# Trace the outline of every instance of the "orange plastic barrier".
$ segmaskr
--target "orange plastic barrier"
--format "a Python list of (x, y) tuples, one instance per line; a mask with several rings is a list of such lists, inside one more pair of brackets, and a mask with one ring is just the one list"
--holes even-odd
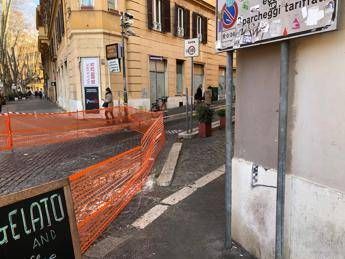
[(112, 110), (115, 119), (110, 122), (105, 121), (105, 109), (90, 111), (68, 112), (62, 113), (40, 114), (20, 114), (16, 113), (2, 114), (0, 117), (0, 150), (10, 150), (18, 148), (39, 146), (77, 139), (84, 137), (91, 137), (107, 133), (112, 133), (127, 128), (138, 131), (142, 133), (146, 131), (153, 121), (159, 115), (152, 113), (144, 112), (131, 107), (113, 107)]
[(11, 144), (10, 142), (9, 144), (10, 136), (9, 138), (9, 133), (8, 116), (0, 115), (0, 151), (8, 149), (8, 148)]
[(113, 112), (115, 119), (110, 123), (105, 120), (104, 109), (87, 112), (54, 113), (50, 114), (8, 114), (0, 115), (0, 150), (9, 150), (17, 148), (51, 144), (86, 137), (92, 137), (103, 134), (115, 132), (124, 129), (129, 129), (143, 133), (140, 145), (128, 151), (85, 169), (70, 176), (71, 189), (74, 202), (75, 211), (82, 252), (85, 252), (88, 248), (141, 189), (144, 184), (157, 156), (165, 142), (165, 135), (163, 117), (161, 113), (144, 112), (130, 107), (114, 107)]
[[(83, 170), (69, 177), (73, 197), (82, 252), (84, 253), (88, 248), (119, 214), (123, 209), (140, 190), (144, 184), (158, 154), (164, 145), (165, 139), (163, 116), (160, 114), (158, 118), (149, 113), (144, 113), (140, 112), (133, 115), (132, 119), (136, 122), (131, 125), (134, 129), (145, 133), (142, 138), (141, 145), (126, 152)], [(144, 120), (139, 120), (139, 118), (147, 118)]]

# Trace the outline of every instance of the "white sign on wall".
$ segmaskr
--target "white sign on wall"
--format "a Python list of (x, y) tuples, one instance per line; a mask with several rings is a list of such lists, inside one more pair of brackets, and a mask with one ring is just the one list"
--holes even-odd
[(221, 51), (224, 50), (236, 49), (255, 45), (313, 34), (335, 30), (337, 29), (338, 7), (339, 0), (297, 0), (293, 1), (287, 0), (217, 0), (217, 37), (216, 48)]
[(99, 58), (83, 58), (81, 59), (82, 77), (82, 81), (83, 87), (99, 87), (100, 85), (100, 80), (99, 76), (100, 72), (99, 62)]
[(185, 40), (185, 57), (198, 57), (199, 55), (200, 42), (198, 38), (193, 38), (195, 39), (191, 39)]
[(113, 60), (108, 60), (108, 67), (110, 72), (113, 73), (117, 73), (121, 72), (119, 61), (119, 59), (111, 59)]

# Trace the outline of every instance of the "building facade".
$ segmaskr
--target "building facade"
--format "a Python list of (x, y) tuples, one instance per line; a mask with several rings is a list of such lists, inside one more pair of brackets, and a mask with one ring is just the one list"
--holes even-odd
[(124, 1), (114, 0), (41, 0), (37, 10), (37, 28), (39, 32), (39, 47), (45, 72), (46, 86), (50, 98), (66, 110), (79, 110), (87, 108), (87, 104), (91, 103), (99, 105), (107, 87), (111, 85), (114, 95), (115, 103), (123, 102), (123, 78), (122, 73), (109, 73), (105, 47), (110, 44), (121, 43), (121, 35), (120, 20), (121, 12), (126, 11), (130, 12), (134, 17), (133, 29), (135, 36), (126, 37), (125, 44), (129, 105), (149, 109), (156, 98), (168, 96), (168, 107), (175, 107), (185, 102), (185, 88), (191, 88), (191, 60), (184, 55), (184, 40), (191, 38), (200, 38), (200, 56), (194, 59), (194, 90), (200, 85), (205, 89), (210, 86), (215, 87), (222, 86), (219, 91), (223, 96), (225, 80), (225, 58), (223, 54), (217, 54), (214, 47), (215, 41), (215, 24), (214, 20), (215, 6), (215, 1), (177, 0), (128, 0)]
[[(289, 57), (289, 92), (287, 167), (285, 203), (285, 245), (284, 258), (302, 259), (309, 258), (344, 258), (345, 252), (345, 161), (343, 152), (345, 148), (345, 86), (345, 75), (343, 71), (345, 64), (345, 22), (344, 18), (345, 6), (344, 2), (339, 2), (339, 19), (337, 31), (290, 40)], [(259, 258), (275, 258), (275, 231), (276, 195), (278, 148), (280, 64), (280, 43), (272, 43), (251, 48), (238, 50), (237, 55), (237, 82), (235, 136), (235, 149), (233, 163), (233, 177), (232, 230), (233, 238), (252, 254)]]

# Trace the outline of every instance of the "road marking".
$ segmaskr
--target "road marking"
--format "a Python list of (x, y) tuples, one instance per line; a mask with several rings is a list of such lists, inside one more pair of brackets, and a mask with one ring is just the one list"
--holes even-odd
[(162, 170), (157, 180), (157, 184), (160, 186), (164, 186), (166, 187), (171, 185), (174, 176), (175, 170), (182, 147), (182, 143), (174, 143), (169, 153), (167, 160), (166, 160)]
[(212, 182), (217, 179), (225, 173), (225, 166), (221, 166), (221, 167), (210, 173), (200, 178), (191, 185), (185, 187), (174, 193), (160, 202), (161, 204), (157, 205), (151, 209), (134, 222), (133, 221), (132, 226), (138, 229), (144, 229), (153, 222), (157, 219), (171, 206), (175, 205), (184, 200), (194, 193), (194, 192)]
[(210, 174), (204, 176), (197, 180), (193, 186), (198, 189), (199, 188), (201, 188), (213, 181), (217, 179), (219, 177), (224, 174), (225, 170), (223, 167), (222, 169), (218, 169), (214, 171)]
[(138, 219), (133, 223), (132, 222), (132, 226), (139, 229), (143, 229), (154, 221), (159, 217), (167, 210), (169, 206), (160, 204), (158, 205), (157, 205), (151, 209), (146, 213)]
[(171, 135), (176, 135), (182, 132), (184, 130), (178, 129), (179, 130), (176, 129), (174, 130), (166, 130), (166, 134)]
[(171, 205), (175, 205), (188, 197), (197, 190), (197, 188), (189, 186), (188, 186), (176, 192), (162, 201), (161, 203), (164, 204)]

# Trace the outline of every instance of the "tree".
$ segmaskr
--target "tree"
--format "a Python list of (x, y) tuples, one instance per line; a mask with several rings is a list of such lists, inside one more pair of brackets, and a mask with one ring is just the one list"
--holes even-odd
[(0, 79), (3, 83), (6, 91), (6, 87), (7, 79), (9, 71), (7, 65), (6, 66), (7, 60), (7, 34), (8, 20), (10, 12), (12, 1), (13, 0), (2, 0), (1, 8), (0, 13), (1, 14), (0, 21)]
[(33, 31), (29, 30), (27, 25), (25, 23), (23, 13), (19, 9), (19, 4), (21, 4), (23, 0), (2, 0), (1, 16), (0, 45), (0, 79), (3, 83), (5, 88), (5, 92), (9, 93), (13, 84), (22, 88), (25, 89), (28, 84), (35, 81), (39, 81), (42, 74), (40, 60), (40, 53), (38, 52), (36, 35)]

